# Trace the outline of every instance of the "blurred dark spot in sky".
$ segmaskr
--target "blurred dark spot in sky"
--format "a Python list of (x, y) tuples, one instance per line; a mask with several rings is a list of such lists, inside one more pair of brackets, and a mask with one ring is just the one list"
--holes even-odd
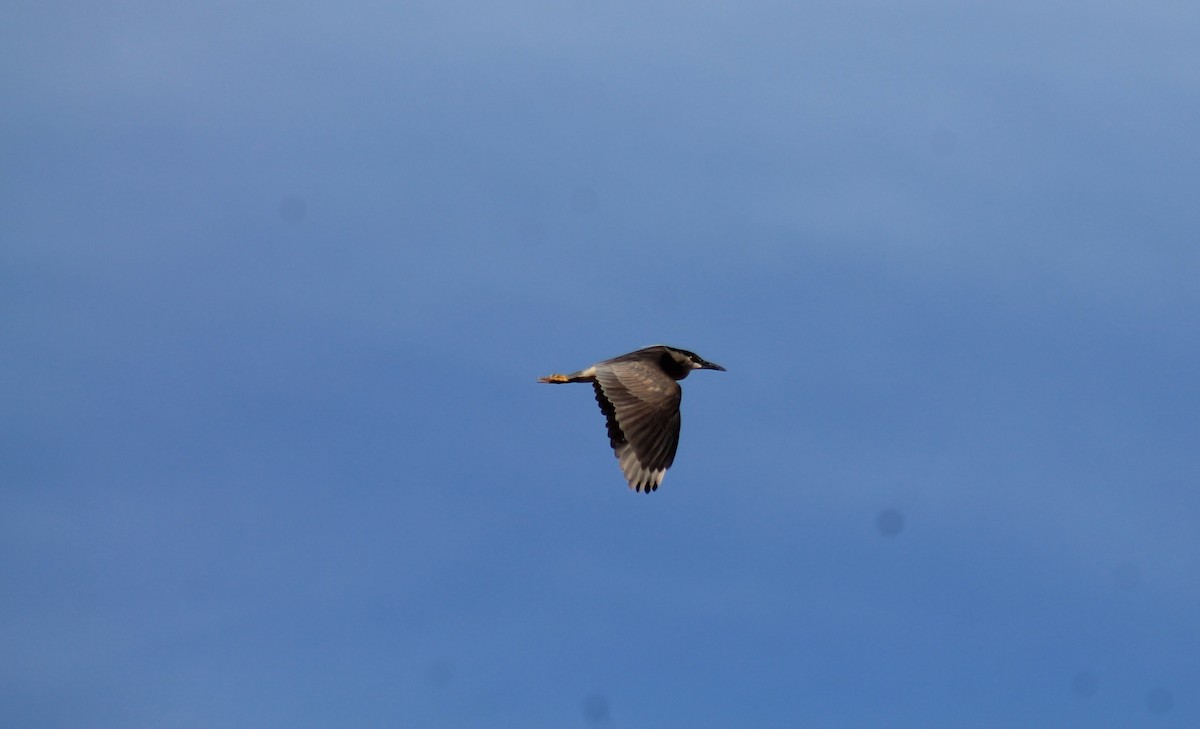
[(573, 212), (577, 214), (589, 214), (594, 212), (598, 206), (598, 195), (594, 188), (584, 185), (573, 188), (570, 194), (570, 207)]
[(1089, 698), (1095, 695), (1098, 689), (1098, 678), (1093, 672), (1086, 670), (1082, 670), (1074, 675), (1071, 685), (1074, 694), (1082, 698)]
[(1158, 687), (1148, 692), (1145, 702), (1147, 708), (1151, 713), (1159, 715), (1168, 713), (1173, 708), (1174, 700), (1171, 692), (1164, 688)]
[(583, 702), (583, 713), (585, 720), (590, 724), (606, 723), (609, 719), (610, 715), (610, 711), (608, 699), (604, 694), (595, 693), (587, 696)]
[(889, 537), (893, 537), (899, 534), (904, 528), (904, 516), (897, 510), (893, 508), (887, 508), (880, 512), (876, 519), (876, 527), (880, 534)]
[(546, 226), (540, 218), (530, 215), (518, 219), (515, 225), (515, 232), (518, 237), (524, 243), (537, 244), (543, 242), (546, 236)]
[(443, 689), (451, 683), (454, 677), (455, 671), (452, 663), (443, 659), (436, 659), (428, 663), (425, 669), (425, 679), (428, 686), (434, 690), (439, 690)]
[(307, 211), (307, 206), (303, 198), (295, 195), (287, 195), (280, 201), (278, 210), (281, 218), (285, 222), (294, 224), (300, 222), (305, 218)]
[(957, 151), (958, 141), (958, 135), (951, 130), (944, 128), (937, 128), (932, 131), (930, 138), (930, 148), (933, 153), (940, 156), (951, 156)]
[(1141, 570), (1136, 564), (1130, 563), (1123, 563), (1116, 566), (1113, 571), (1113, 578), (1117, 588), (1123, 591), (1130, 591), (1140, 587), (1142, 581)]

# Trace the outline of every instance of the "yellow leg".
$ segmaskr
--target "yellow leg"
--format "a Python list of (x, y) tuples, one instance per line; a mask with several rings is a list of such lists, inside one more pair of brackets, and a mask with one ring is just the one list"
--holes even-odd
[(548, 376), (539, 378), (537, 382), (546, 383), (565, 383), (570, 382), (566, 375), (559, 374), (553, 374)]

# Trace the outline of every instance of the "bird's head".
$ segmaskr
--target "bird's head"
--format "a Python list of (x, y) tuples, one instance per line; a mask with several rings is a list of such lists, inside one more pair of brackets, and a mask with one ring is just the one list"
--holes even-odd
[(669, 347), (664, 347), (678, 369), (679, 374), (676, 379), (683, 379), (689, 373), (694, 370), (701, 369), (707, 369), (721, 371), (725, 371), (724, 367), (707, 361), (694, 353), (686, 350), (677, 349)]

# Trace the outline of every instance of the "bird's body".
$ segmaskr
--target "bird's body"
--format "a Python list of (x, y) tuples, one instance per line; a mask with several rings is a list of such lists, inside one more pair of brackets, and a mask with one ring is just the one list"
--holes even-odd
[(569, 375), (556, 374), (538, 379), (541, 383), (592, 382), (598, 404), (606, 418), (610, 443), (631, 489), (647, 493), (656, 490), (674, 459), (679, 439), (681, 390), (678, 382), (696, 369), (711, 369), (725, 371), (723, 367), (708, 362), (691, 352), (658, 344), (607, 360)]

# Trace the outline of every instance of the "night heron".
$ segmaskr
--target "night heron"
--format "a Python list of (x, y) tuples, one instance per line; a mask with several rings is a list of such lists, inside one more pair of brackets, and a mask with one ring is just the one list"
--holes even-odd
[(696, 369), (726, 370), (688, 351), (659, 345), (642, 349), (600, 362), (586, 369), (567, 375), (555, 374), (539, 378), (540, 383), (592, 382), (599, 407), (606, 417), (609, 439), (624, 475), (633, 490), (648, 493), (657, 489), (674, 458), (679, 440), (681, 388), (677, 382)]

